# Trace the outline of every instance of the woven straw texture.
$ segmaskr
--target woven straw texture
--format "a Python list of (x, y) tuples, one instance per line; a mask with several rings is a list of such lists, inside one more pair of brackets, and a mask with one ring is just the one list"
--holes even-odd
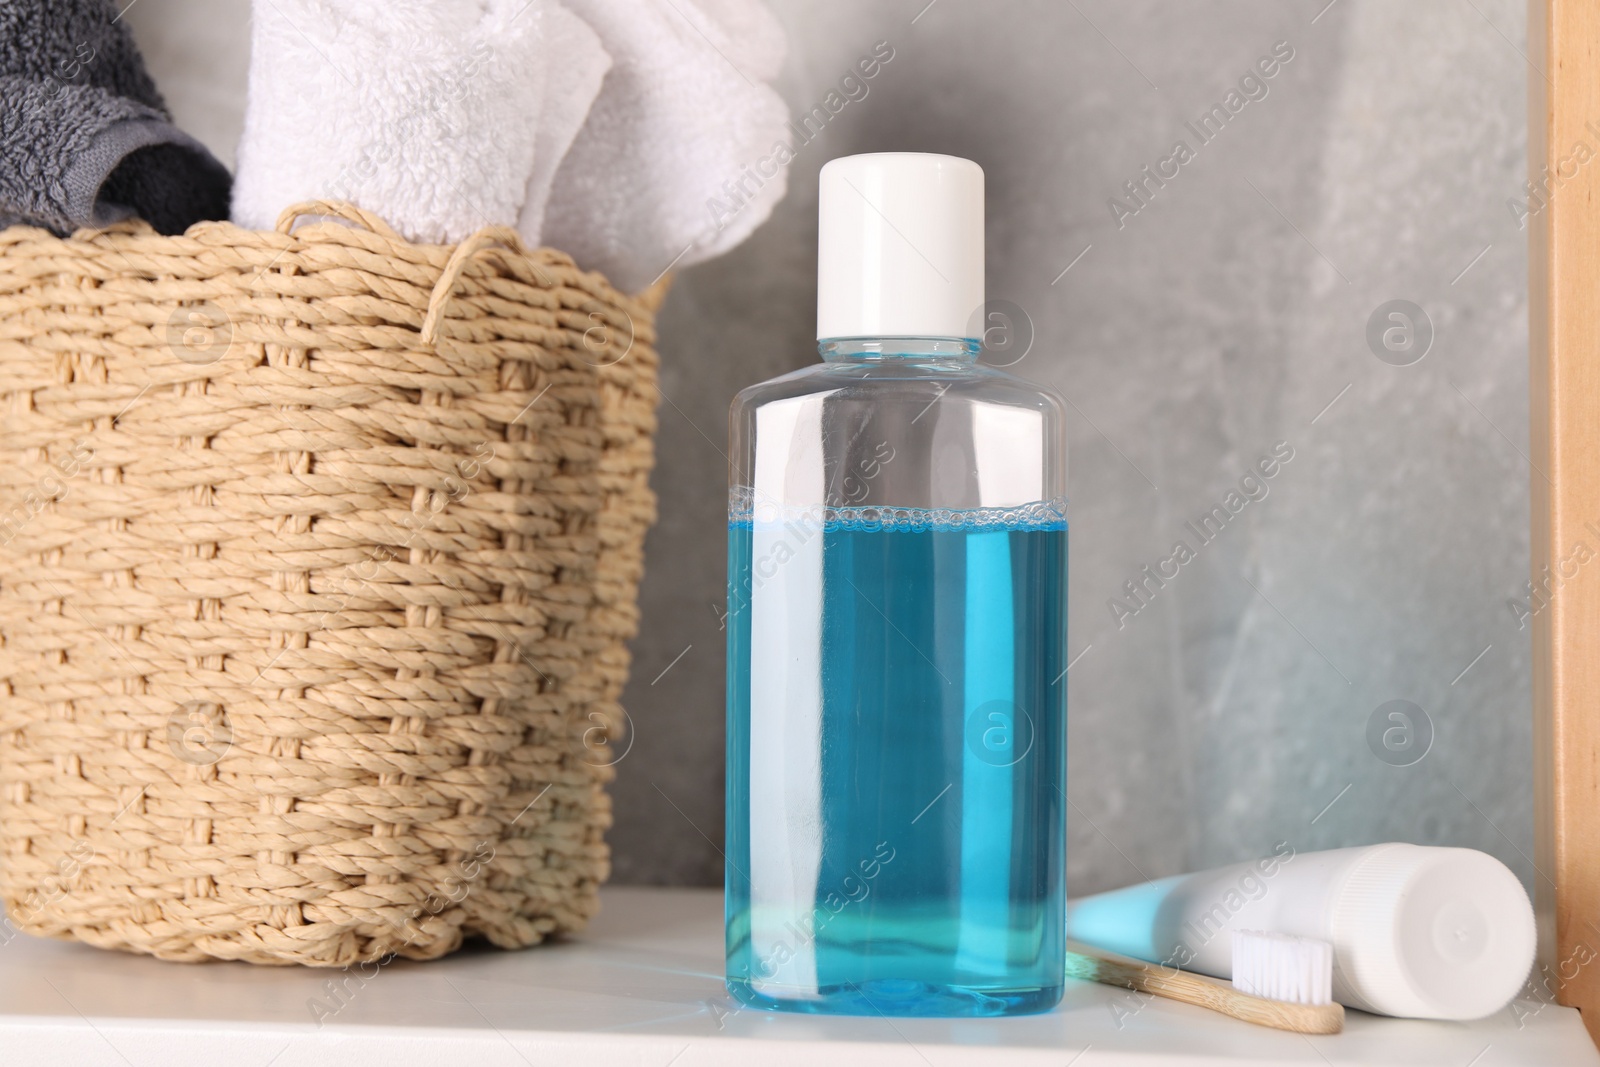
[(63, 239), (23, 226), (0, 233), (0, 888), (14, 928), (178, 960), (221, 958), (340, 967), (390, 956), (437, 958), (477, 934), (502, 947), (523, 947), (586, 922), (607, 872), (608, 782), (626, 721), (619, 704), (653, 499), (648, 487), (657, 392), (652, 315), (661, 287), (633, 300), (553, 250), (524, 251), (511, 231), (488, 230), (456, 248), (409, 244), (376, 218), (343, 205), (313, 204), (288, 211), (275, 233), (210, 222), (166, 238), (137, 223)]

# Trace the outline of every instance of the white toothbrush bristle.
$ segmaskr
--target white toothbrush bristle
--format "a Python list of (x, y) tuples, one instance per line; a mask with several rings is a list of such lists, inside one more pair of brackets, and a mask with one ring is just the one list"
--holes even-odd
[(1287, 1002), (1323, 1006), (1332, 1002), (1333, 949), (1328, 941), (1267, 932), (1236, 930), (1232, 934), (1232, 985), (1240, 992)]

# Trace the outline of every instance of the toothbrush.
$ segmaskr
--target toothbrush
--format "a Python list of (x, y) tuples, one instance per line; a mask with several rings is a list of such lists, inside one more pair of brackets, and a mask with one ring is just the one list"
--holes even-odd
[(1167, 966), (1154, 964), (1111, 953), (1077, 942), (1068, 942), (1066, 976), (1122, 987), (1203, 1007), (1250, 1023), (1306, 1034), (1331, 1034), (1343, 1031), (1344, 1008), (1331, 1000), (1332, 948), (1327, 941), (1243, 930), (1233, 932), (1233, 984)]

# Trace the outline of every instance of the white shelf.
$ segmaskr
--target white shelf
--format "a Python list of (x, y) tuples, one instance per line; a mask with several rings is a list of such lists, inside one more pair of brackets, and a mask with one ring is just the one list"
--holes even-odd
[(703, 1067), (707, 1065), (941, 1067), (966, 1063), (1100, 1067), (1164, 1064), (1387, 1064), (1492, 1067), (1514, 1064), (1572, 1067), (1600, 1064), (1575, 1010), (1525, 1002), (1521, 1022), (1510, 1009), (1480, 1023), (1460, 1024), (1394, 1020), (1350, 1012), (1345, 1034), (1314, 1039), (1263, 1029), (1190, 1007), (1074, 981), (1061, 1007), (1047, 1014), (1009, 1019), (907, 1020), (779, 1015), (738, 1008), (722, 990), (721, 898), (717, 891), (617, 888), (604, 891), (604, 912), (582, 938), (520, 952), (475, 949), (430, 963), (393, 962), (363, 985), (353, 980), (345, 1007), (318, 1027), (309, 1002), (333, 1003), (324, 987), (338, 972), (228, 964), (184, 965), (19, 936), (0, 947), (0, 1062), (9, 1067), (107, 1064), (116, 1067), (265, 1067), (468, 1064), (479, 1067), (580, 1063), (586, 1067)]

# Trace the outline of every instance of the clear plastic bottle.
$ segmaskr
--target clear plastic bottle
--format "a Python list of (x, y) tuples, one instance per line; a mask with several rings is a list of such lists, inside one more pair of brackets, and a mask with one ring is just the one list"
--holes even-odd
[(1046, 1010), (1059, 1000), (1063, 984), (1067, 534), (1064, 406), (1052, 392), (978, 362), (983, 299), (982, 171), (968, 160), (920, 154), (882, 154), (835, 159), (822, 170), (818, 332), (823, 362), (741, 392), (731, 411), (728, 635), (727, 984), (737, 999), (759, 1008), (872, 1015), (994, 1015)]

